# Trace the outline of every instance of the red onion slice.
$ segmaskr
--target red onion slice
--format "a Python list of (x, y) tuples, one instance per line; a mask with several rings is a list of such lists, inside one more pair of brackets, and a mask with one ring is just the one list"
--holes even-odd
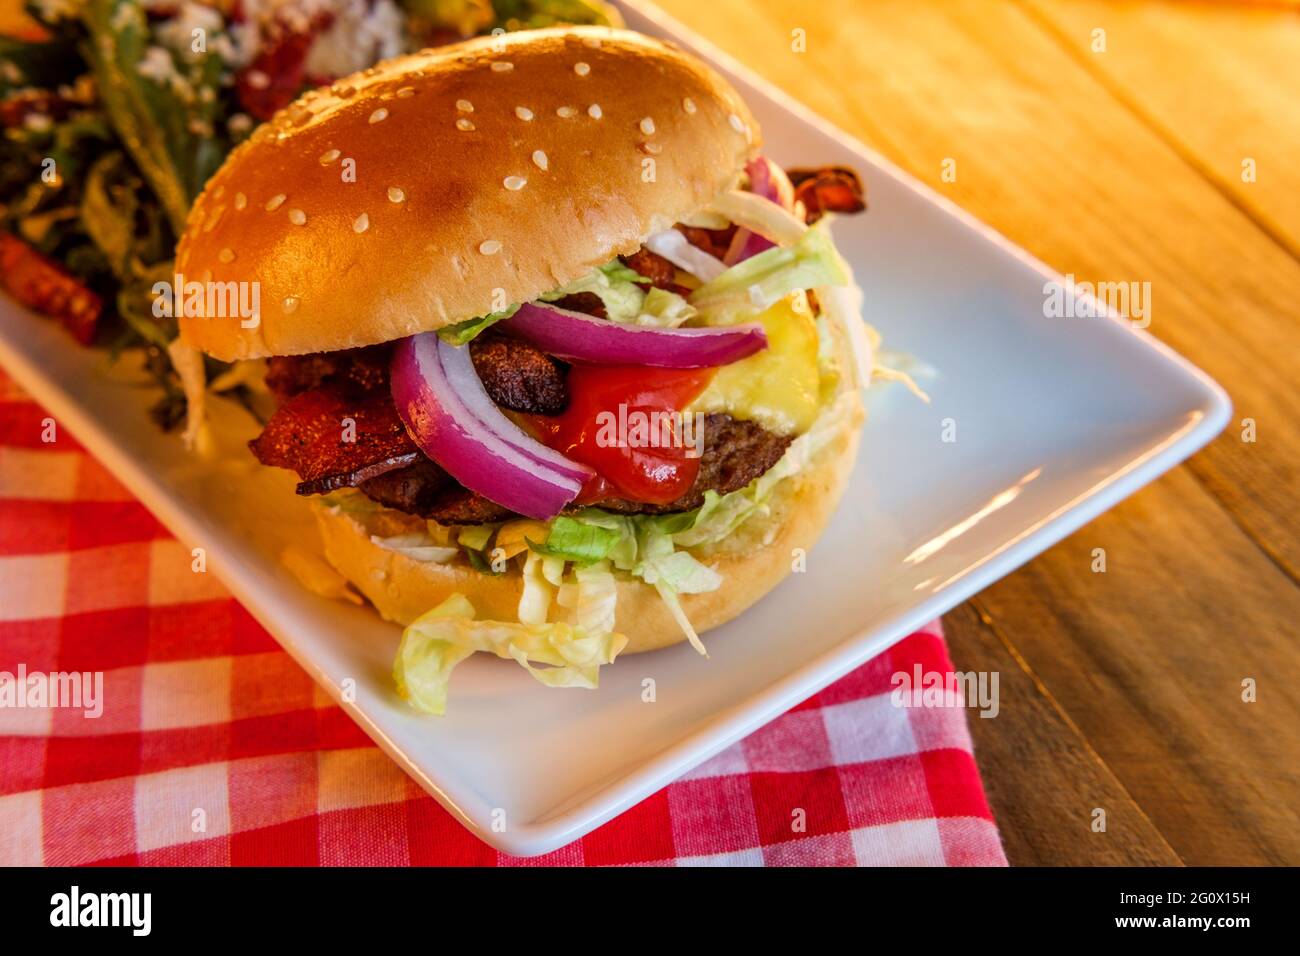
[(390, 368), (392, 394), (399, 415), (416, 445), (465, 487), (517, 513), (543, 521), (555, 516), (576, 497), (593, 472), (531, 438), (501, 413), (488, 396), (474, 370), (468, 348), (451, 346), (434, 333), (423, 333), (400, 341), (394, 353)]
[(726, 365), (767, 348), (767, 338), (760, 324), (750, 324), (713, 328), (687, 328), (665, 329), (625, 325), (540, 303), (522, 305), (512, 317), (500, 323), (500, 327), (532, 343), (549, 354), (566, 359), (613, 365), (626, 364), (671, 368), (699, 368)]
[[(785, 200), (783, 185), (788, 185), (788, 180), (783, 171), (770, 160), (761, 156), (746, 164), (746, 170), (749, 180), (749, 191), (787, 209), (791, 206)], [(777, 245), (769, 239), (741, 226), (737, 230), (722, 261), (728, 266), (734, 265)], [(790, 189), (791, 199), (794, 192)]]

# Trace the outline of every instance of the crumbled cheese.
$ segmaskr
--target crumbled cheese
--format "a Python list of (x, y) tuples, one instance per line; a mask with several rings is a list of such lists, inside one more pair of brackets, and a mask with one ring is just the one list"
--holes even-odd
[(187, 79), (178, 73), (171, 53), (164, 47), (152, 45), (147, 48), (143, 57), (137, 68), (137, 73), (164, 88), (169, 88), (184, 101), (191, 102), (194, 94), (193, 88)]
[(185, 0), (172, 16), (158, 23), (154, 32), (159, 41), (178, 55), (183, 62), (192, 63), (204, 59), (205, 53), (194, 51), (194, 30), (202, 30), (206, 48), (224, 31), (224, 18), (216, 9), (189, 0)]

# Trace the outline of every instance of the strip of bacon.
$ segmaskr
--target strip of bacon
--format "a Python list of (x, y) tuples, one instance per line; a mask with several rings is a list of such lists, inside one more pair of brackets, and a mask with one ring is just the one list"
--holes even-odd
[(848, 167), (828, 166), (815, 169), (790, 169), (787, 174), (795, 188), (795, 200), (803, 202), (806, 210), (806, 221), (811, 225), (827, 212), (848, 213), (859, 213), (866, 209), (863, 186), (856, 172)]
[[(409, 438), (386, 389), (359, 391), (340, 383), (330, 383), (298, 394), (283, 404), (270, 419), (261, 435), (249, 443), (251, 449), (261, 464), (292, 469), (309, 488), (321, 479), (361, 475), (363, 480), (382, 474), (384, 469), (373, 470), (377, 464), (388, 463), (400, 468), (418, 459), (419, 451)], [(340, 479), (324, 490), (346, 486)], [(301, 493), (309, 494), (315, 491), (300, 488)]]
[(690, 290), (676, 283), (676, 267), (667, 259), (643, 247), (633, 254), (621, 257), (623, 264), (649, 280), (653, 286), (681, 295), (688, 295)]
[(0, 285), (25, 305), (58, 319), (81, 344), (88, 345), (93, 341), (102, 307), (100, 298), (61, 267), (10, 233), (0, 231)]

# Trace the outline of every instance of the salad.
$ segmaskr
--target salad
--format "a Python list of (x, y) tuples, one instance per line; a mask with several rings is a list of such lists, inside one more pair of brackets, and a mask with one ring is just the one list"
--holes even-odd
[[(78, 342), (109, 347), (111, 357), (142, 354), (145, 368), (163, 391), (153, 417), (168, 430), (186, 419), (185, 392), (167, 349), (177, 336), (175, 320), (155, 313), (152, 288), (172, 277), (174, 249), (190, 205), (233, 147), (304, 91), (396, 55), (481, 34), (570, 23), (621, 25), (616, 10), (597, 0), (35, 0), (0, 0), (0, 287), (29, 307), (59, 320)], [(236, 399), (249, 399), (245, 379), (217, 360), (206, 358), (206, 379)]]

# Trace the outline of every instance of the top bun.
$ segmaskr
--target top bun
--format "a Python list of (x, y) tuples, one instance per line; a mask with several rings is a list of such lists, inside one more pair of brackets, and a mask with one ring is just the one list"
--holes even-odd
[(736, 91), (711, 68), (672, 46), (631, 31), (576, 26), (481, 38), (397, 58), (303, 96), (257, 130), (214, 175), (192, 208), (176, 259), (185, 282), (258, 282), (259, 323), (244, 329), (239, 317), (185, 317), (180, 320), (182, 340), (222, 360), (328, 351), (385, 342), (479, 316), (563, 286), (699, 209), (734, 183), (760, 144), (757, 124)]

